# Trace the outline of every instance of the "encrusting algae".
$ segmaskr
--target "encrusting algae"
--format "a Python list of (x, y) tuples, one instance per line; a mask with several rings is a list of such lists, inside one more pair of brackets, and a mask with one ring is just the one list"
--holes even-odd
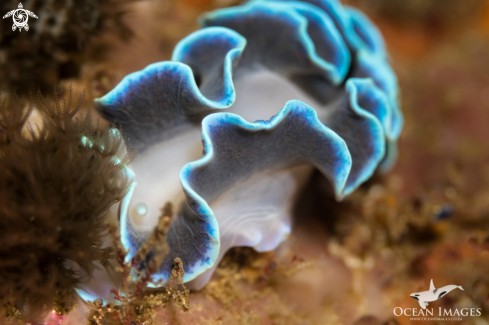
[[(113, 241), (117, 264), (115, 270), (120, 274), (121, 280), (120, 288), (111, 290), (115, 303), (109, 303), (105, 304), (100, 300), (88, 303), (90, 307), (89, 324), (104, 325), (121, 324), (125, 325), (142, 324), (148, 325), (152, 324), (156, 315), (155, 309), (168, 306), (170, 304), (183, 311), (188, 311), (190, 307), (189, 300), (189, 290), (185, 288), (182, 280), (184, 273), (183, 263), (179, 257), (174, 260), (174, 266), (168, 283), (161, 289), (151, 292), (146, 289), (148, 284), (153, 283), (151, 275), (156, 272), (168, 252), (168, 246), (166, 242), (166, 234), (171, 221), (172, 213), (171, 204), (167, 203), (164, 207), (158, 223), (148, 240), (143, 243), (130, 262), (125, 262), (127, 253), (121, 243), (118, 226), (112, 223), (108, 225)], [(146, 269), (135, 277), (131, 270), (142, 263), (146, 263)], [(146, 258), (149, 252), (152, 252), (152, 257), (148, 262)]]

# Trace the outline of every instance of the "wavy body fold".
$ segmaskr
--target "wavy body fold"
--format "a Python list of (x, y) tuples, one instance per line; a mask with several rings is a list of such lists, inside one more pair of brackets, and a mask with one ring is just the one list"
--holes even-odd
[[(168, 233), (170, 253), (153, 279), (165, 281), (169, 276), (175, 257), (181, 257), (185, 270), (184, 282), (196, 279), (196, 289), (206, 283), (216, 263), (229, 248), (235, 246), (252, 246), (261, 251), (275, 248), (290, 232), (290, 212), (287, 207), (308, 174), (307, 170), (297, 167), (305, 165), (319, 169), (329, 180), (338, 199), (352, 192), (379, 168), (385, 168), (393, 162), (396, 142), (402, 128), (403, 120), (398, 106), (396, 77), (389, 65), (380, 33), (364, 15), (333, 0), (271, 1), (251, 1), (241, 6), (219, 10), (204, 16), (201, 21), (205, 28), (190, 35), (177, 45), (171, 61), (152, 64), (145, 69), (127, 76), (117, 87), (95, 103), (104, 118), (116, 123), (130, 142), (141, 152), (131, 165), (137, 181), (124, 201), (121, 211), (121, 224), (123, 243), (126, 248), (135, 251), (156, 221), (160, 209), (166, 200), (172, 200), (180, 207)], [(263, 70), (271, 72), (304, 90), (318, 105), (313, 107), (292, 97), (281, 110), (277, 106), (274, 117), (267, 115), (252, 124), (233, 112), (243, 112), (235, 106), (236, 96), (249, 96), (253, 94), (240, 94), (235, 82)], [(142, 201), (148, 209), (142, 214), (135, 207)]]

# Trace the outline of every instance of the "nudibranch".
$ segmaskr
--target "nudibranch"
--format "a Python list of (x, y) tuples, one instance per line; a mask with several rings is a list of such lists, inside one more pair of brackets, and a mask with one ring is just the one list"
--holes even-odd
[(94, 103), (103, 117), (117, 125), (138, 154), (130, 166), (135, 175), (134, 182), (120, 206), (121, 239), (131, 258), (156, 223), (162, 206), (169, 200), (178, 208), (167, 235), (170, 251), (153, 280), (162, 284), (168, 279), (175, 257), (182, 258), (185, 270), (184, 282), (192, 281), (191, 287), (200, 288), (208, 281), (219, 260), (228, 249), (235, 246), (250, 246), (259, 251), (273, 250), (290, 232), (290, 210), (294, 198), (313, 169), (317, 168), (328, 178), (338, 200), (352, 192), (378, 169), (386, 169), (395, 160), (395, 144), (402, 128), (402, 116), (398, 106), (397, 79), (390, 66), (381, 35), (364, 15), (333, 0), (273, 1), (250, 1), (240, 6), (218, 10), (205, 15), (200, 21), (204, 28), (188, 36), (176, 46), (171, 61), (155, 63), (126, 77), (109, 93)]

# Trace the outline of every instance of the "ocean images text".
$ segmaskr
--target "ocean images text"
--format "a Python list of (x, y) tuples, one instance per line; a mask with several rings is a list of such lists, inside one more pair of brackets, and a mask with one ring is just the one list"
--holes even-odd
[(434, 315), (434, 308), (428, 309), (429, 308), (424, 309), (420, 308), (406, 308), (404, 309), (400, 307), (395, 307), (393, 311), (395, 316), (442, 316), (440, 317), (447, 316), (481, 316), (481, 308), (473, 308), (451, 309), (446, 309), (438, 306), (438, 315)]

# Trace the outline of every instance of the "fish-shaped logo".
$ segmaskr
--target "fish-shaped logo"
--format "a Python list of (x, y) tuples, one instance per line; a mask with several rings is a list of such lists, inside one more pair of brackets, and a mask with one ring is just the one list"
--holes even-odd
[(453, 285), (449, 285), (439, 288), (435, 288), (434, 283), (433, 285), (433, 280), (431, 280), (430, 289), (427, 291), (416, 293), (412, 293), (410, 296), (419, 302), (420, 306), (424, 309), (428, 306), (428, 302), (432, 302), (437, 300), (443, 297), (450, 292), (456, 288), (460, 289), (464, 291), (464, 290), (461, 286)]

